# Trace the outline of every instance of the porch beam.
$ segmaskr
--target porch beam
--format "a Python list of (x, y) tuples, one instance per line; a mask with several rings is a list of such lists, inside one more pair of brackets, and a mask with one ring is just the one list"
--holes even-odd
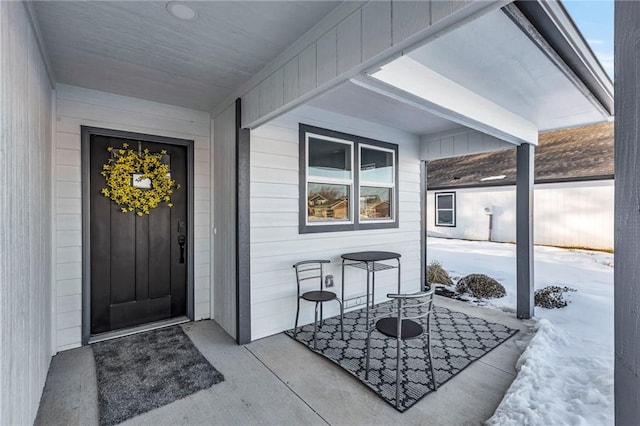
[(403, 56), (383, 66), (368, 77), (360, 77), (350, 80), (355, 84), (391, 98), (452, 121), (464, 126), (515, 144), (525, 143), (537, 144), (538, 130), (535, 124), (432, 70), (407, 56)]
[(615, 257), (614, 280), (614, 310), (615, 348), (614, 371), (615, 425), (637, 424), (640, 417), (640, 328), (638, 324), (640, 320), (640, 196), (640, 148), (638, 144), (640, 100), (638, 49), (640, 34), (637, 24), (640, 20), (640, 2), (616, 2), (614, 31), (615, 89), (615, 205), (614, 214), (615, 228), (614, 241)]
[(531, 318), (534, 314), (534, 270), (533, 237), (533, 195), (534, 173), (534, 157), (535, 147), (530, 144), (521, 144), (517, 149), (516, 212), (516, 239), (517, 311), (517, 318), (524, 319)]
[[(397, 57), (469, 22), (509, 4), (512, 0), (467, 1), (449, 0), (401, 1), (382, 0), (364, 2), (343, 2), (313, 28), (230, 96), (234, 99), (242, 96), (243, 106), (242, 126), (251, 130), (299, 106), (354, 77), (376, 68)], [(215, 117), (232, 99), (227, 99), (219, 104), (212, 112)]]

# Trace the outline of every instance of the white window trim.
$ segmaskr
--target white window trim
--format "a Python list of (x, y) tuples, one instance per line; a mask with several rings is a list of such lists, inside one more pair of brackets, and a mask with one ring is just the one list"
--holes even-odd
[(365, 223), (392, 223), (396, 221), (394, 204), (397, 202), (396, 185), (396, 177), (397, 163), (395, 150), (385, 148), (362, 143), (360, 143), (358, 147), (358, 157), (359, 161), (358, 168), (358, 173), (360, 174), (362, 163), (362, 150), (363, 148), (391, 153), (392, 155), (392, 178), (391, 183), (364, 181), (359, 179), (357, 191), (358, 189), (358, 205), (357, 214), (360, 215), (360, 188), (364, 186), (368, 187), (391, 188), (391, 197), (389, 209), (390, 211), (390, 219), (364, 219), (359, 216), (359, 221)]
[[(435, 194), (435, 226), (452, 227), (456, 226), (456, 192), (442, 192)], [(452, 211), (452, 223), (440, 223), (439, 218), (439, 211)], [(452, 208), (439, 208), (439, 198), (444, 196), (450, 196), (452, 199)]]
[[(305, 135), (305, 151), (306, 155), (305, 162), (305, 192), (308, 198), (309, 183), (347, 185), (349, 186), (349, 202), (348, 211), (350, 220), (323, 220), (309, 221), (308, 214), (305, 214), (305, 225), (311, 226), (351, 225), (355, 223), (354, 209), (355, 181), (354, 157), (355, 155), (354, 142), (348, 140), (331, 137), (314, 133), (308, 132)], [(341, 179), (325, 177), (309, 176), (309, 138), (326, 140), (332, 142), (349, 145), (351, 150), (351, 179)]]
[[(400, 192), (397, 186), (399, 178), (398, 153), (399, 148), (397, 144), (392, 143), (306, 124), (299, 122), (299, 154), (298, 161), (299, 167), (298, 228), (299, 234), (334, 232), (344, 232), (387, 229), (399, 228), (399, 204)], [(391, 193), (390, 219), (360, 219), (360, 169), (360, 145), (374, 149), (392, 152), (394, 164), (393, 177), (393, 187), (389, 184), (363, 181), (363, 185), (369, 185), (373, 187), (391, 188)], [(310, 137), (331, 142), (348, 143), (353, 146), (351, 161), (351, 168), (353, 172), (350, 179), (340, 179), (309, 176), (309, 156)], [(332, 219), (328, 220), (309, 221), (308, 210), (308, 201), (309, 185), (316, 183), (351, 185), (349, 195), (351, 204), (348, 209), (349, 215), (349, 221)]]

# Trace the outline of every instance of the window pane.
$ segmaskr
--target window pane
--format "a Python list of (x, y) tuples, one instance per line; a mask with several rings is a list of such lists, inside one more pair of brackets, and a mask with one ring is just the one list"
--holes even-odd
[(360, 169), (361, 170), (360, 177), (360, 181), (386, 183), (390, 184), (393, 183), (393, 154), (390, 152), (365, 148), (361, 148)]
[(453, 196), (451, 195), (438, 195), (438, 209), (453, 209)]
[(308, 183), (307, 214), (309, 222), (316, 221), (349, 220), (349, 195), (350, 189), (349, 185), (322, 184), (314, 183)]
[(360, 188), (360, 219), (364, 220), (371, 219), (391, 219), (391, 204), (392, 190), (389, 188), (365, 187), (364, 186)]
[(452, 225), (453, 223), (453, 213), (452, 211), (448, 211), (444, 210), (446, 211), (438, 211), (438, 224), (445, 225)]
[(351, 145), (309, 137), (308, 158), (309, 162), (308, 175), (316, 177), (325, 177), (339, 179), (351, 179), (351, 169), (352, 147)]

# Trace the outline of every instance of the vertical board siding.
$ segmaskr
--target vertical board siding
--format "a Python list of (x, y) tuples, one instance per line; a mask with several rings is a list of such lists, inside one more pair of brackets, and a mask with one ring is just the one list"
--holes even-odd
[[(374, 250), (396, 251), (402, 254), (402, 291), (416, 291), (420, 289), (420, 168), (418, 154), (418, 137), (376, 124), (328, 112), (313, 107), (301, 107), (272, 122), (251, 131), (251, 284), (252, 340), (293, 328), (296, 308), (296, 285), (292, 265), (299, 260), (319, 258), (329, 259), (333, 262), (326, 269), (326, 273), (335, 276), (335, 291), (340, 292), (341, 285), (340, 254), (353, 251)], [(302, 123), (399, 144), (399, 228), (375, 230), (306, 234), (298, 234), (298, 148), (298, 123)], [(395, 271), (382, 271), (376, 277), (376, 299), (382, 301), (387, 293), (397, 291)], [(364, 292), (365, 276), (363, 271), (352, 268), (346, 268), (347, 295)], [(313, 322), (313, 304), (301, 303), (300, 324)], [(329, 316), (338, 314), (338, 304), (325, 305), (325, 314)]]
[(362, 19), (362, 11), (359, 10), (354, 13), (337, 27), (337, 75), (341, 74), (350, 70), (362, 62), (362, 31), (361, 27)]
[(431, 5), (432, 1), (392, 1), (392, 23), (393, 44), (396, 44), (408, 38), (415, 33), (431, 25)]
[(81, 325), (77, 319), (82, 311), (81, 295), (82, 261), (78, 256), (82, 249), (81, 234), (81, 170), (79, 161), (81, 145), (80, 129), (82, 125), (155, 135), (194, 140), (194, 215), (192, 219), (195, 232), (194, 250), (194, 314), (196, 320), (210, 317), (210, 186), (210, 118), (208, 113), (107, 93), (59, 84), (57, 91), (56, 109), (57, 121), (55, 173), (57, 191), (55, 203), (56, 233), (56, 271), (57, 307), (56, 318), (58, 351), (81, 345)]
[[(317, 65), (316, 43), (313, 43), (298, 55), (299, 63), (299, 75), (298, 79), (299, 83), (299, 96), (300, 96), (310, 91), (316, 87), (317, 83)], [(258, 110), (251, 109), (251, 99), (243, 99), (243, 105), (249, 106), (248, 112), (249, 111), (254, 114), (242, 119), (243, 123), (251, 121), (259, 116), (262, 112)]]
[(514, 144), (503, 141), (497, 138), (475, 130), (466, 131), (458, 132), (435, 136), (423, 136), (421, 139), (421, 159), (426, 161), (457, 156), (508, 149), (514, 149)]
[[(296, 96), (292, 96), (290, 91), (286, 93), (283, 105), (294, 106), (308, 92), (331, 86), (341, 76), (346, 77), (367, 61), (377, 56), (381, 57), (392, 53), (401, 54), (401, 48), (405, 47), (434, 31), (432, 24), (451, 16), (451, 22), (477, 12), (486, 6), (478, 2), (447, 0), (401, 1), (382, 0), (363, 3), (355, 10), (349, 9), (348, 14), (339, 20), (334, 16), (327, 17), (327, 27), (336, 20), (334, 25), (318, 36), (310, 36), (307, 46), (299, 48), (298, 53), (286, 52), (278, 60), (282, 60), (282, 64), (277, 68), (269, 68), (271, 72), (284, 69), (284, 76), (291, 76), (292, 68), (291, 61), (297, 61), (299, 65), (295, 79), (299, 84), (299, 90)], [(266, 76), (256, 82), (251, 88), (241, 95), (244, 107), (242, 121), (243, 127), (249, 127), (253, 123), (278, 110), (277, 103), (258, 99), (255, 93), (260, 93), (263, 98), (281, 98), (281, 88), (271, 87), (270, 77)]]
[[(614, 180), (540, 184), (534, 185), (534, 244), (570, 247), (580, 247), (609, 250), (613, 248), (613, 226)], [(489, 219), (483, 208), (490, 207), (494, 210), (492, 240), (502, 242), (516, 242), (516, 218), (516, 194), (514, 186), (428, 191), (427, 208), (427, 223), (429, 235), (433, 236), (484, 241), (488, 239)], [(456, 227), (435, 226), (435, 192), (456, 192)]]
[(284, 66), (283, 71), (283, 104), (287, 103), (297, 98), (299, 93), (299, 74), (298, 57), (295, 57)]
[(235, 104), (232, 104), (223, 112), (214, 118), (213, 131), (214, 163), (214, 227), (215, 231), (214, 240), (214, 320), (232, 337), (236, 338), (236, 316), (237, 312), (236, 299), (236, 121)]
[(456, 0), (454, 1), (435, 1), (431, 2), (431, 23), (434, 24), (446, 17), (452, 14), (459, 9), (463, 8), (465, 6), (473, 0)]
[(0, 2), (0, 137), (0, 215), (2, 225), (0, 229), (0, 424), (32, 424), (35, 419), (51, 356), (51, 258), (52, 254), (51, 209), (51, 142), (52, 90), (45, 66), (24, 5), (20, 2)]
[(317, 84), (318, 86), (336, 77), (337, 67), (337, 31), (334, 29), (323, 36), (317, 43)]
[(361, 29), (362, 33), (362, 61), (369, 59), (388, 48), (392, 46), (391, 23), (391, 1), (372, 1), (363, 7), (362, 12), (362, 25)]

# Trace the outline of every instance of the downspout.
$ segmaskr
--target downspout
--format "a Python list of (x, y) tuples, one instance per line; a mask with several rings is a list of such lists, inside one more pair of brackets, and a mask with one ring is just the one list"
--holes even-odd
[(489, 223), (488, 240), (490, 242), (492, 241), (492, 237), (493, 219), (493, 214), (492, 207), (485, 207), (484, 210), (485, 214), (488, 215), (489, 219)]

